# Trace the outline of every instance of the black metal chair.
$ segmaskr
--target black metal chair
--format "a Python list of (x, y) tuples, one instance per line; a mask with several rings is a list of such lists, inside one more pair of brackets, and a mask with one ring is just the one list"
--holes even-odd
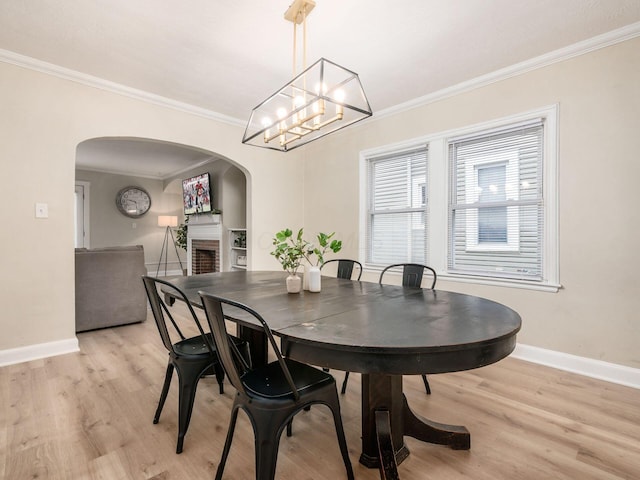
[[(215, 341), (219, 357), (230, 382), (237, 390), (232, 409), (228, 433), (215, 478), (221, 480), (231, 445), (239, 409), (244, 409), (252, 424), (255, 437), (256, 480), (272, 480), (275, 474), (279, 442), (283, 430), (300, 410), (313, 404), (326, 404), (332, 412), (340, 448), (349, 480), (355, 478), (350, 461), (340, 413), (340, 406), (334, 378), (320, 369), (283, 357), (268, 325), (260, 315), (248, 306), (226, 299), (200, 292), (209, 325)], [(253, 316), (262, 328), (278, 360), (252, 368), (244, 362), (233, 342), (228, 340), (222, 304), (239, 308)]]
[(381, 480), (399, 480), (400, 478), (397, 469), (397, 464), (391, 432), (389, 411), (385, 410), (375, 410), (376, 437), (378, 448), (379, 471)]
[(402, 286), (421, 288), (423, 278), (425, 270), (429, 271), (433, 278), (431, 286), (426, 288), (434, 289), (437, 281), (437, 276), (434, 269), (425, 265), (414, 263), (401, 263), (390, 265), (384, 268), (381, 273), (379, 279), (379, 283), (382, 284), (383, 277), (388, 270), (395, 268), (402, 267)]
[[(437, 275), (434, 269), (425, 265), (414, 263), (401, 263), (387, 266), (382, 271), (379, 278), (379, 283), (383, 284), (383, 278), (386, 272), (391, 269), (402, 267), (402, 286), (409, 287), (421, 288), (425, 270), (429, 271), (433, 278), (431, 285), (428, 289), (434, 289), (437, 281)], [(422, 377), (427, 395), (432, 393), (426, 376), (423, 373)]]
[[(220, 364), (211, 334), (205, 333), (193, 309), (183, 292), (169, 282), (148, 276), (143, 276), (143, 281), (155, 321), (163, 343), (169, 354), (169, 358), (163, 387), (153, 423), (158, 423), (170, 386), (174, 369), (177, 371), (179, 382), (179, 407), (178, 436), (176, 453), (182, 453), (184, 439), (190, 422), (198, 381), (204, 374), (215, 373), (221, 395), (223, 391), (224, 370)], [(191, 314), (199, 335), (186, 338), (167, 306), (160, 296), (158, 290), (158, 283), (172, 288), (172, 295), (184, 301)], [(248, 345), (236, 337), (235, 341), (248, 358)], [(175, 333), (171, 332), (168, 327), (167, 317), (174, 329)], [(188, 327), (183, 324), (183, 329)]]
[(357, 266), (359, 267), (359, 271), (356, 280), (359, 281), (361, 277), (363, 269), (361, 263), (355, 260), (347, 259), (333, 259), (325, 261), (322, 265), (321, 269), (328, 264), (334, 262), (338, 262), (336, 278), (347, 279), (352, 279), (353, 271), (354, 267)]
[[(352, 279), (353, 274), (353, 270), (356, 265), (359, 267), (358, 277), (357, 275), (356, 281), (360, 281), (363, 269), (362, 265), (359, 261), (348, 259), (333, 259), (331, 260), (325, 261), (321, 267), (321, 269), (327, 264), (333, 262), (338, 262), (337, 273), (336, 277), (344, 279)], [(347, 371), (344, 378), (341, 389), (341, 394), (345, 394), (348, 380), (349, 376), (349, 372)], [(324, 369), (325, 371), (329, 372), (329, 369)]]

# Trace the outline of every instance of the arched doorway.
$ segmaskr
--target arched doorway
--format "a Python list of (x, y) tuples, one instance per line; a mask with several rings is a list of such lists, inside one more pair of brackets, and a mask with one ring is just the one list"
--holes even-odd
[[(102, 247), (137, 244), (143, 245), (145, 250), (145, 264), (150, 274), (155, 274), (160, 261), (166, 229), (158, 227), (158, 216), (177, 216), (179, 226), (185, 222), (182, 192), (182, 180), (201, 173), (209, 173), (212, 185), (212, 207), (222, 211), (223, 226), (220, 269), (228, 270), (230, 265), (227, 227), (247, 228), (247, 172), (234, 162), (215, 153), (191, 146), (144, 138), (130, 137), (102, 137), (86, 140), (78, 145), (76, 151), (76, 183), (82, 183), (90, 193), (87, 209), (83, 218), (87, 220), (91, 238), (89, 247)], [(145, 215), (137, 218), (128, 217), (116, 208), (115, 199), (120, 190), (129, 186), (137, 186), (148, 192), (151, 200), (151, 207)], [(168, 275), (181, 274), (181, 265), (187, 264), (187, 251), (170, 249), (167, 255)]]

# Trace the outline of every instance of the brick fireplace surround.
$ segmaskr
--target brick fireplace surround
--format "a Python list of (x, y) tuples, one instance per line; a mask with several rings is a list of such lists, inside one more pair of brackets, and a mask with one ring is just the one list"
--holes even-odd
[(191, 260), (192, 274), (199, 274), (216, 272), (220, 271), (220, 240), (202, 240), (192, 239), (192, 256)]

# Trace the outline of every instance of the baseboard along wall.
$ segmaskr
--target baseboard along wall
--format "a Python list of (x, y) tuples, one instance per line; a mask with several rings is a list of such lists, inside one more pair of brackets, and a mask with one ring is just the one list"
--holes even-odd
[(59, 355), (77, 352), (79, 351), (78, 339), (75, 336), (74, 338), (32, 345), (10, 349), (0, 350), (0, 367), (46, 358)]
[(569, 354), (565, 353), (522, 344), (517, 344), (515, 350), (510, 356), (533, 363), (539, 364), (585, 376), (635, 388), (640, 390), (640, 369)]
[[(640, 389), (640, 369), (564, 353), (518, 343), (511, 356), (526, 361), (574, 373), (593, 378)], [(16, 364), (79, 351), (79, 341), (75, 338), (4, 350), (0, 350), (0, 367)]]

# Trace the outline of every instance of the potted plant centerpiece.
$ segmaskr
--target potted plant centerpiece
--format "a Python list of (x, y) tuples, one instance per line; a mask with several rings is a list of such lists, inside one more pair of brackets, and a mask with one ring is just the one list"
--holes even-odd
[(303, 229), (300, 229), (295, 237), (289, 228), (276, 233), (273, 242), (275, 249), (271, 253), (281, 264), (284, 270), (288, 272), (287, 283), (287, 289), (289, 293), (299, 293), (302, 281), (297, 273), (304, 259), (309, 263), (308, 278), (308, 288), (310, 292), (319, 292), (321, 288), (321, 281), (320, 268), (324, 262), (324, 255), (330, 251), (336, 253), (341, 250), (343, 241), (332, 239), (336, 232), (328, 234), (320, 232), (317, 236), (317, 246), (303, 239)]
[[(328, 234), (320, 232), (317, 236), (317, 246), (307, 242), (305, 257), (311, 266), (308, 272), (308, 287), (310, 292), (319, 292), (321, 289), (321, 279), (320, 268), (324, 262), (324, 255), (329, 251), (336, 253), (340, 251), (342, 246), (342, 241), (333, 239), (335, 232)], [(315, 262), (312, 260), (315, 255)]]
[(302, 281), (297, 273), (308, 249), (308, 243), (302, 237), (304, 229), (300, 229), (295, 237), (290, 229), (285, 229), (276, 233), (273, 239), (273, 244), (276, 248), (271, 253), (281, 264), (283, 268), (289, 275), (286, 280), (287, 290), (290, 293), (300, 293)]

